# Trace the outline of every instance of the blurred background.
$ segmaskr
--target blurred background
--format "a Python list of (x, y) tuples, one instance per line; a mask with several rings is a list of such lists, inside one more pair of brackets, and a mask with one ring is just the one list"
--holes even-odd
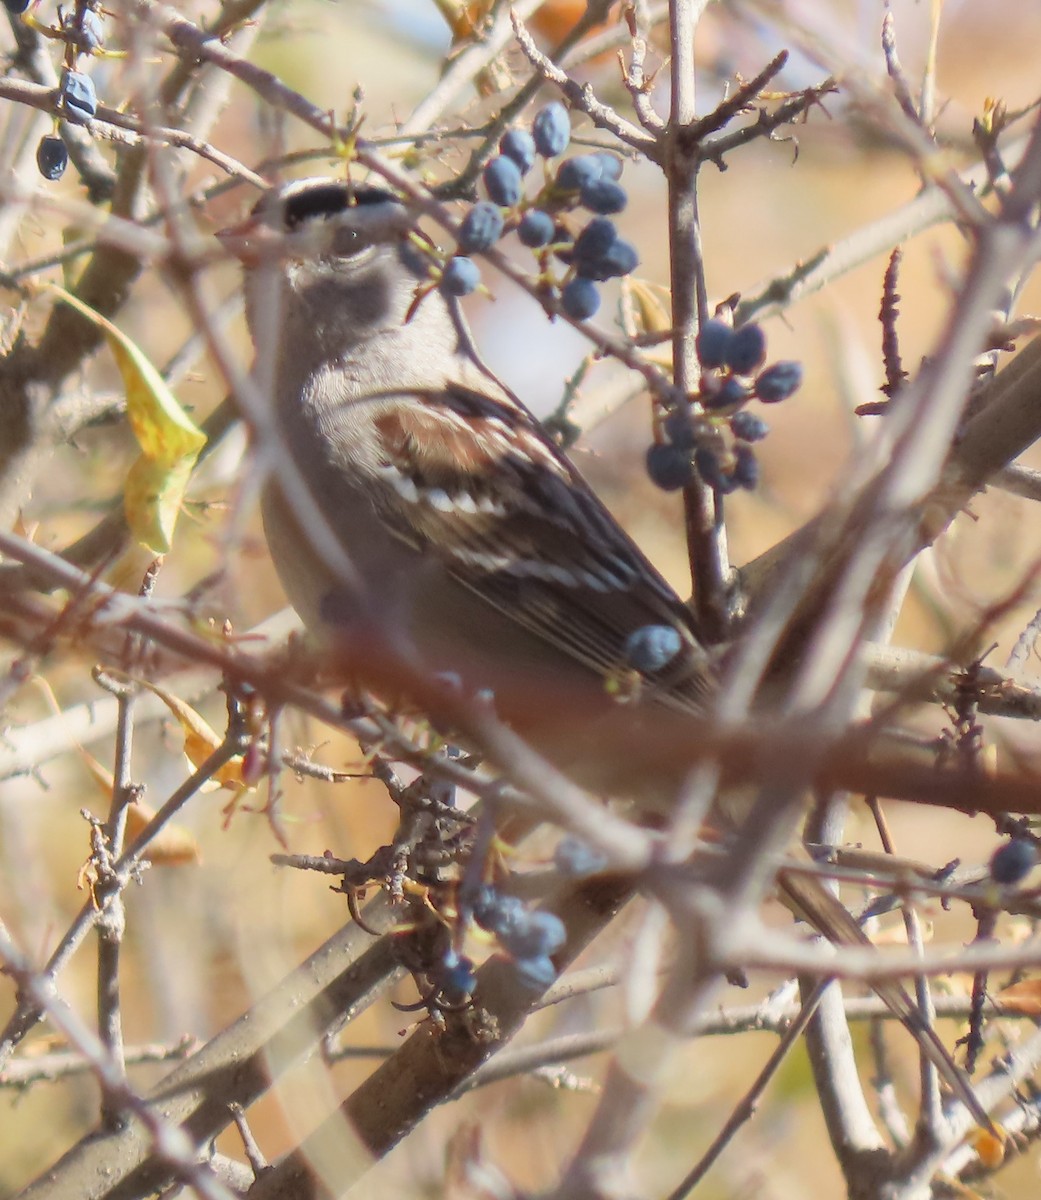
[[(198, 796), (178, 820), (188, 851), (152, 867), (128, 896), (125, 1031), (128, 1044), (175, 1044), (185, 1035), (204, 1041), (232, 1020), (346, 921), (345, 904), (316, 876), (272, 868), (267, 856), (279, 849), (258, 794), (227, 815), (228, 792)], [(731, 154), (726, 171), (702, 170), (701, 211), (710, 296), (747, 295), (914, 199), (921, 182), (905, 153), (878, 133), (865, 109), (840, 90), (800, 124)], [(769, 410), (760, 488), (727, 503), (732, 559), (742, 565), (798, 527), (827, 503), (874, 426), (853, 409), (876, 399), (883, 379), (878, 314), (886, 255), (881, 253), (765, 323), (771, 359), (799, 359), (806, 381), (796, 397)], [(427, 0), (294, 0), (271, 4), (250, 57), (323, 108), (344, 115), (356, 102), (368, 137), (388, 136), (436, 84), (452, 39), (437, 5)], [(87, 897), (76, 876), (90, 849), (82, 808), (103, 816), (109, 796), (77, 744), (34, 772), (0, 782), (0, 915), (28, 952), (43, 959)], [(406, 1198), (443, 1195), (446, 1142), (465, 1120), (479, 1120), (491, 1155), (521, 1188), (551, 1185), (590, 1116), (603, 1059), (573, 1062), (563, 1088), (532, 1077), (496, 1084), (434, 1114), (352, 1194)], [(885, 76), (878, 39), (884, 8), (877, 0), (837, 0), (824, 4), (777, 4), (772, 20), (742, 4), (710, 4), (698, 31), (700, 108), (710, 110), (737, 76), (748, 80), (784, 45), (794, 53), (774, 87), (795, 90), (821, 80), (834, 60), (878, 83)], [(922, 558), (895, 642), (939, 653), (1020, 581), (1041, 552), (1038, 521), (1028, 502), (991, 490)], [(174, 599), (224, 567), (209, 603), (244, 631), (284, 606), (244, 476), (243, 439), (234, 433), (195, 483), (156, 593)], [(613, 364), (596, 364), (584, 378), (574, 416), (584, 428), (573, 459), (644, 550), (682, 593), (690, 589), (678, 499), (653, 487), (642, 466), (650, 435), (648, 398)], [(940, 135), (954, 165), (974, 163), (971, 122), (995, 96), (1015, 110), (1037, 102), (1041, 7), (1016, 0), (949, 0), (943, 7), (936, 76)], [(700, 1191), (705, 1197), (840, 1197), (843, 1183), (832, 1164), (804, 1053), (799, 1049)], [(770, 1033), (692, 1040), (641, 1159), (646, 1195), (662, 1194), (701, 1153), (774, 1045)], [(487, 361), (539, 416), (553, 411), (591, 346), (575, 329), (550, 323), (530, 296), (486, 273), (493, 297), (472, 296), (466, 306)], [(56, 454), (21, 517), (40, 544), (60, 549), (93, 525), (119, 490), (135, 451), (124, 423), (86, 429)], [(97, 1090), (85, 1077), (0, 1090), (0, 1196), (13, 1194), (96, 1121)], [(375, 781), (329, 786), (284, 774), (281, 810), (292, 852), (365, 858), (388, 838), (396, 813)], [(912, 373), (944, 324), (966, 245), (957, 229), (929, 228), (904, 246), (899, 329), (904, 367)], [(263, 106), (237, 83), (209, 141), (250, 165), (292, 151), (315, 155), (285, 174), (339, 173), (343, 169), (309, 130)], [(372, 1069), (364, 1058), (321, 1072), (302, 1068), (249, 1113), (252, 1130), (271, 1159), (291, 1145)], [(4, 269), (44, 260), (75, 235), (82, 191), (72, 170), (60, 184), (45, 183), (30, 169), (23, 179), (34, 194), (5, 250)], [(898, 849), (938, 865), (954, 857), (984, 863), (998, 840), (987, 821), (892, 805)], [(662, 174), (650, 164), (628, 163), (623, 176), (631, 202), (618, 224), (640, 252), (639, 277), (668, 289), (666, 201)], [(161, 366), (191, 335), (191, 321), (158, 271), (145, 271), (117, 322)], [(85, 660), (67, 656), (42, 663), (5, 708), (6, 726), (32, 726), (53, 712), (100, 698)], [(156, 806), (187, 773), (177, 723), (166, 719), (138, 729), (133, 774)], [(524, 1039), (618, 1021), (619, 999), (609, 991), (575, 1001), (532, 1021)], [(892, 0), (901, 57), (911, 82), (920, 80), (928, 51), (930, 4)], [(292, 713), (284, 719), (282, 737), (338, 769), (361, 765), (358, 747)], [(398, 1045), (412, 1018), (381, 1003), (348, 1028), (346, 1043), (379, 1054)], [(179, 400), (200, 420), (225, 394), (220, 375), (199, 355), (175, 383)], [(88, 945), (61, 978), (61, 993), (87, 1015), (93, 1010), (94, 952)], [(602, 100), (630, 111), (613, 52), (578, 68)], [(590, 952), (589, 961), (624, 960), (646, 914), (638, 904)], [(208, 203), (197, 217), (204, 234), (242, 214), (257, 197), (239, 186)], [(585, 6), (562, 1), (545, 4), (530, 24), (544, 45), (552, 45)], [(993, 631), (998, 666), (1038, 606), (1036, 588)], [(101, 99), (113, 105), (128, 94), (125, 62), (99, 59), (92, 71)], [(464, 164), (466, 144), (449, 139), (420, 163), (431, 179), (446, 179)], [(119, 390), (116, 366), (103, 351), (76, 382), (82, 389)], [(915, 1069), (906, 1034), (891, 1030), (898, 1084), (914, 1093)], [(444, 126), (477, 123), (500, 102), (467, 94)], [(1000, 1177), (1010, 1195), (1037, 1185), (1033, 1152)], [(966, 918), (929, 912), (937, 940), (972, 937)], [(998, 753), (1034, 751), (1035, 732), (995, 728)], [(237, 269), (221, 261), (208, 278), (215, 299), (237, 292)], [(187, 191), (217, 180), (212, 164), (180, 158)], [(148, 558), (141, 551), (121, 563), (112, 580), (135, 591)], [(29, 337), (41, 328), (50, 302), (40, 298), (16, 312)], [(750, 1004), (779, 981), (758, 978), (726, 1003)], [(854, 813), (848, 838), (877, 845), (868, 822)], [(111, 738), (81, 746), (111, 770)], [(51, 1048), (47, 1027), (38, 1027), (21, 1054)], [(617, 287), (596, 320), (611, 326), (619, 319)], [(199, 711), (222, 728), (222, 698), (209, 697)], [(647, 68), (663, 64), (666, 30), (658, 28)], [(245, 364), (251, 354), (240, 316), (230, 325)], [(143, 1065), (132, 1076), (142, 1089), (168, 1068)], [(0, 142), (0, 171), (14, 166), (13, 135)], [(1016, 306), (1020, 314), (1039, 311), (1034, 283)], [(667, 69), (652, 100), (667, 113)], [(211, 15), (207, 4), (181, 5), (192, 20)], [(579, 118), (576, 139), (604, 142)], [(120, 4), (114, 3), (111, 41), (119, 43)], [(238, 1155), (238, 1137), (225, 1134), (220, 1149)], [(508, 250), (526, 270), (531, 262), (514, 242)], [(415, 987), (405, 981), (395, 998), (414, 1001)], [(58, 266), (33, 276), (62, 280)], [(25, 118), (8, 104), (10, 128)]]

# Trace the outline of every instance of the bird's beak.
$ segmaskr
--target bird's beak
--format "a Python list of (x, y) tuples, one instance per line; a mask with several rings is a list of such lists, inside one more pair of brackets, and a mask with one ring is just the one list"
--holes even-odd
[(248, 267), (254, 267), (266, 262), (271, 262), (285, 254), (285, 236), (252, 214), (244, 220), (216, 232), (215, 236), (225, 251)]

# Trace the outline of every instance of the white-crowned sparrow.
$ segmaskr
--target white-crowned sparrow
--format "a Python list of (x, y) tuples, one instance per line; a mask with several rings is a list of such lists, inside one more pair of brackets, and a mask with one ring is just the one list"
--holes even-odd
[[(300, 617), (361, 680), (385, 695), (395, 690), (374, 647), (387, 638), (399, 639), (432, 674), (452, 674), (466, 690), (488, 689), (500, 716), (563, 769), (587, 785), (617, 796), (646, 792), (650, 764), (639, 748), (648, 738), (661, 745), (663, 728), (674, 724), (679, 748), (684, 720), (703, 708), (711, 674), (689, 610), (626, 535), (526, 408), (482, 365), (456, 302), (434, 289), (415, 302), (431, 262), (409, 238), (415, 218), (388, 192), (306, 179), (266, 194), (247, 221), (224, 236), (245, 264), (247, 316), (271, 393), (284, 443), (306, 474), (323, 515), (341, 540), (368, 596), (359, 596), (325, 567), (274, 476), (262, 499), (265, 530), (280, 579)], [(680, 751), (656, 786), (666, 804), (683, 778)], [(651, 648), (632, 639), (647, 630)]]
[[(669, 809), (691, 765), (691, 728), (711, 698), (713, 673), (690, 611), (629, 539), (532, 415), (481, 363), (456, 302), (433, 289), (416, 301), (431, 262), (412, 239), (415, 218), (385, 191), (312, 178), (267, 192), (245, 222), (221, 236), (245, 265), (247, 315), (258, 356), (257, 378), (269, 389), (283, 445), (306, 477), (312, 497), (351, 561), (354, 585), (325, 564), (274, 471), (262, 497), (265, 529), (278, 574), (294, 607), (343, 669), (388, 698), (407, 698), (408, 686), (388, 668), (381, 649), (390, 641), (405, 646), (430, 674), (451, 674), (464, 689), (491, 691), (497, 713), (558, 767), (592, 790), (660, 811)], [(840, 943), (865, 940), (848, 912), (811, 877), (781, 879), (790, 903)], [(902, 987), (882, 984), (878, 992), (913, 1030), (951, 1084), (985, 1121), (966, 1084)]]

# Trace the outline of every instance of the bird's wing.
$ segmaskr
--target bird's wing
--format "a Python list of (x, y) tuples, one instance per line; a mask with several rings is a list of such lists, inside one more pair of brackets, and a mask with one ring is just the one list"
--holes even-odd
[[(451, 575), (470, 590), (601, 677), (634, 667), (656, 697), (671, 706), (696, 710), (703, 705), (709, 676), (690, 612), (621, 528), (533, 417), (518, 403), (458, 385), (427, 394), (411, 392), (406, 400), (382, 399), (373, 417), (378, 436), (383, 518), (396, 535), (424, 553), (439, 555)], [(676, 632), (676, 654), (658, 671), (627, 660), (626, 641), (636, 629), (663, 625)]]

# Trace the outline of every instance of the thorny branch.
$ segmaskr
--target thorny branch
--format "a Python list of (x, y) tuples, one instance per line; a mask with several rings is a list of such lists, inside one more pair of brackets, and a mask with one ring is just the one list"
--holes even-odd
[[(428, 1018), (304, 1142), (269, 1166), (250, 1126), (251, 1198), (343, 1191), (439, 1103), (464, 1092), (493, 1054), (522, 1028), (537, 997), (519, 992), (511, 962), (494, 953), (458, 1004), (438, 967), (465, 947), (459, 880), (475, 870), (560, 914), (568, 934), (554, 964), (564, 969), (637, 890), (655, 905), (633, 952), (641, 967), (588, 1130), (563, 1171), (558, 1194), (576, 1200), (615, 1194), (659, 1109), (659, 1064), (705, 1026), (727, 972), (773, 970), (851, 983), (1036, 967), (1037, 945), (927, 946), (883, 956), (867, 943), (828, 950), (765, 927), (758, 914), (810, 789), (825, 797), (844, 789), (989, 813), (999, 830), (1012, 829), (1007, 812), (1037, 813), (1036, 778), (1025, 761), (988, 772), (978, 757), (937, 766), (936, 739), (906, 740), (899, 721), (919, 703), (965, 703), (975, 739), (980, 714), (1036, 721), (1041, 705), (1028, 665), (1037, 618), (1021, 634), (1013, 675), (966, 661), (965, 648), (1032, 595), (1029, 569), (938, 658), (866, 649), (895, 579), (989, 482), (1036, 499), (1037, 486), (1013, 461), (1038, 439), (1036, 344), (995, 376), (977, 379), (976, 358), (1016, 325), (1008, 310), (1040, 250), (1035, 211), (1041, 188), (1041, 137), (1032, 112), (1018, 141), (1003, 136), (1012, 119), (995, 109), (976, 133), (985, 164), (961, 178), (937, 160), (936, 23), (920, 98), (899, 61), (891, 18), (883, 28), (884, 82), (834, 56), (817, 85), (786, 93), (787, 49), (779, 48), (713, 106), (703, 102), (695, 37), (704, 5), (673, 0), (664, 47), (648, 5), (623, 6), (622, 20), (583, 41), (609, 8), (598, 4), (548, 52), (537, 42), (538, 5), (497, 6), (391, 138), (361, 135), (358, 114), (341, 121), (253, 59), (252, 36), (262, 3), (225, 3), (207, 24), (147, 0), (132, 0), (112, 23), (133, 54), (161, 53), (152, 96), (119, 72), (91, 120), (61, 129), (90, 204), (28, 186), (42, 114), (67, 115), (66, 84), (37, 32), (15, 21), (15, 72), (0, 83), (0, 98), (26, 122), (0, 228), (6, 244), (26, 212), (88, 231), (69, 251), (4, 263), (9, 283), (88, 253), (75, 291), (101, 314), (129, 320), (126, 303), (145, 267), (157, 267), (254, 429), (262, 454), (279, 461), (277, 440), (266, 443), (262, 398), (240, 367), (203, 281), (218, 261), (211, 242), (187, 220), (197, 196), (220, 204), (219, 189), (184, 173), (185, 162), (258, 189), (284, 153), (234, 152), (204, 89), (235, 80), (267, 114), (290, 115), (336, 153), (387, 181), (452, 239), (459, 234), (459, 208), (506, 127), (525, 120), (537, 91), (564, 97), (614, 147), (654, 164), (668, 186), (671, 305), (646, 332), (672, 341), (671, 365), (651, 344), (569, 316), (542, 281), (497, 248), (484, 257), (655, 397), (656, 418), (695, 406), (702, 431), (729, 419), (707, 409), (696, 333), (735, 284), (715, 272), (698, 189), (700, 167), (711, 162), (738, 178), (742, 148), (814, 115), (824, 96), (853, 97), (918, 169), (927, 186), (912, 204), (847, 236), (730, 304), (739, 326), (795, 303), (864, 260), (953, 215), (960, 221), (969, 254), (927, 362), (908, 369), (892, 271), (883, 298), (885, 396), (877, 431), (821, 515), (743, 569), (739, 596), (729, 562), (721, 491), (700, 475), (686, 487), (686, 531), (701, 627), (724, 647), (720, 709), (695, 730), (698, 753), (663, 734), (660, 749), (697, 767), (679, 816), (666, 834), (609, 811), (543, 763), (481, 704), (456, 697), (454, 714), (487, 755), (480, 772), (444, 753), (438, 735), (365, 698), (341, 705), (322, 694), (319, 681), (204, 625), (228, 595), (221, 573), (196, 594), (173, 556), (172, 600), (131, 597), (103, 577), (90, 548), (56, 556), (46, 506), (38, 541), (7, 531), (71, 436), (88, 438), (120, 409), (74, 395), (102, 337), (93, 326), (24, 292), (0, 362), (0, 551), (5, 557), (0, 632), (13, 649), (0, 692), (18, 702), (34, 672), (53, 675), (66, 707), (58, 727), (30, 718), (0, 748), (0, 776), (35, 773), (94, 735), (112, 739), (108, 819), (92, 819), (91, 896), (40, 967), (4, 932), (0, 952), (19, 993), (0, 1043), (6, 1059), (45, 1015), (101, 1081), (100, 1132), (79, 1142), (26, 1196), (132, 1197), (179, 1179), (207, 1197), (230, 1194), (196, 1152), (326, 1037), (362, 1011), (404, 969), (417, 981)], [(287, 855), (279, 861), (337, 875), (355, 913), (363, 887), (384, 893), (309, 960), (148, 1094), (127, 1084), (121, 1026), (129, 1000), (123, 921), (135, 910), (134, 882), (154, 841), (199, 789), (218, 780), (248, 789), (283, 762), (325, 784), (375, 775), (398, 806), (399, 824), (388, 844), (355, 857)], [(834, 1150), (852, 1194), (900, 1196), (941, 1169), (973, 1175), (991, 1167), (956, 1148), (967, 1118), (946, 1109), (927, 1070), (918, 1138), (892, 1153), (855, 1092), (839, 1088), (839, 1055), (822, 1036), (818, 1077)], [(204, 697), (223, 678), (237, 695), (224, 735), (135, 835), (127, 831), (139, 779), (130, 751), (165, 702), (137, 689), (137, 679), (166, 682), (178, 697)], [(849, 864), (784, 867), (873, 888), (876, 912), (904, 901), (912, 939), (920, 937), (914, 909), (930, 901), (1036, 916), (1036, 896), (980, 865), (970, 880), (924, 866)], [(477, 795), (502, 824), (558, 823), (599, 856), (593, 879), (562, 884), (559, 868), (511, 863), (490, 819), (457, 808), (457, 787)], [(753, 785), (760, 798), (741, 834), (707, 851), (690, 827), (718, 777)], [(285, 749), (283, 707), (358, 739), (358, 770), (316, 766), (309, 750)], [(56, 995), (91, 928), (100, 935), (97, 1039)], [(1040, 1049), (1030, 1042), (977, 1084), (982, 1103), (995, 1107), (1034, 1072)], [(574, 64), (606, 45), (621, 46), (628, 109)], [(73, 703), (69, 679), (85, 649), (112, 701)], [(514, 90), (467, 111), (462, 97), (491, 71), (514, 71)], [(220, 546), (228, 565), (246, 557), (245, 516), (234, 507)], [(856, 724), (863, 685), (889, 692), (884, 719)], [(720, 1152), (751, 1110), (758, 1088), (721, 1125)], [(84, 540), (112, 549), (122, 538), (108, 517)], [(831, 988), (825, 1020), (841, 1039), (847, 1014)], [(451, 177), (452, 155), (476, 143), (465, 168)], [(400, 762), (424, 773), (415, 786), (398, 778)], [(363, 1151), (344, 1161), (346, 1125)], [(687, 1173), (686, 1195), (713, 1157)], [(1023, 1105), (1024, 1137), (1038, 1133)], [(82, 24), (88, 4), (63, 19)]]

